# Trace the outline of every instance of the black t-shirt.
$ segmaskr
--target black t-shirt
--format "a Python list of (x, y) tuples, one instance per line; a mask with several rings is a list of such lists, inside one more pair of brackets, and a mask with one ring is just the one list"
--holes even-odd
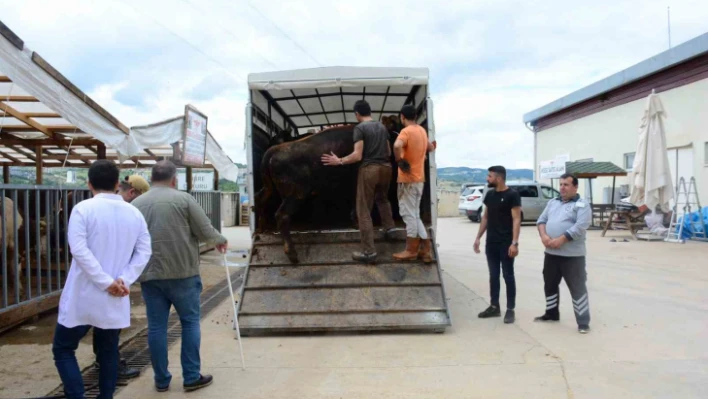
[(390, 165), (390, 161), (389, 132), (382, 123), (374, 121), (366, 121), (360, 123), (355, 127), (353, 135), (354, 143), (364, 140), (364, 148), (361, 166), (372, 164), (381, 164)]
[(511, 243), (513, 240), (513, 225), (512, 208), (521, 206), (521, 200), (518, 192), (510, 188), (500, 193), (493, 189), (489, 190), (483, 201), (486, 207), (487, 221), (487, 242), (494, 243)]

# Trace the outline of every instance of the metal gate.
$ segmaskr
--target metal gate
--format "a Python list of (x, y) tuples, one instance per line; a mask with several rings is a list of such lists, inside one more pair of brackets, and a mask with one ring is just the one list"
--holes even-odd
[(192, 195), (204, 210), (211, 221), (213, 227), (221, 233), (221, 192), (217, 191), (192, 191), (190, 194)]

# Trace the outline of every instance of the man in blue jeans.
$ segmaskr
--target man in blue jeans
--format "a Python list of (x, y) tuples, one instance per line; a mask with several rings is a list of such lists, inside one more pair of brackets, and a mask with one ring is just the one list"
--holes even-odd
[(226, 252), (227, 240), (212, 225), (207, 215), (191, 195), (177, 190), (177, 167), (169, 161), (160, 161), (152, 169), (152, 185), (151, 190), (133, 201), (133, 205), (142, 212), (152, 236), (153, 254), (143, 274), (140, 278), (142, 294), (146, 304), (148, 323), (148, 340), (155, 377), (155, 385), (158, 392), (168, 391), (172, 376), (168, 370), (167, 327), (170, 310), (173, 305), (179, 316), (182, 328), (181, 362), (184, 391), (193, 391), (210, 385), (213, 381), (212, 375), (201, 375), (200, 352), (200, 295), (202, 288), (200, 274), (199, 241), (216, 245), (220, 252)]
[(93, 326), (95, 332), (94, 337), (99, 366), (99, 398), (112, 398), (116, 387), (119, 361), (118, 338), (120, 329), (130, 327), (130, 313), (129, 286), (138, 279), (151, 256), (151, 241), (145, 220), (140, 212), (114, 193), (118, 185), (119, 170), (113, 161), (99, 160), (92, 164), (88, 172), (89, 187), (94, 197), (81, 202), (74, 207), (68, 225), (68, 241), (73, 259), (60, 300), (59, 315), (52, 346), (55, 364), (61, 378), (67, 398), (84, 398), (85, 391), (82, 376), (75, 354), (79, 342)]
[(503, 276), (506, 286), (507, 300), (507, 309), (503, 323), (510, 324), (515, 322), (515, 310), (516, 288), (514, 272), (514, 260), (518, 253), (519, 238), (521, 222), (521, 201), (519, 193), (506, 185), (506, 169), (502, 166), (493, 166), (488, 169), (487, 183), (490, 189), (485, 196), (484, 203), (486, 207), (474, 246), (475, 253), (480, 253), (480, 239), (487, 231), (486, 247), (485, 251), (490, 275), (490, 306), (477, 317), (482, 318), (501, 317), (501, 312), (499, 300), (500, 288), (500, 270)]

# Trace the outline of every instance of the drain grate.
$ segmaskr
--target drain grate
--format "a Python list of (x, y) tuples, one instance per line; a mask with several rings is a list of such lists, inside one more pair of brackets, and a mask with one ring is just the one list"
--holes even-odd
[[(121, 346), (120, 350), (122, 356), (130, 367), (143, 371), (151, 362), (147, 336), (147, 327)], [(226, 279), (220, 282), (201, 294), (201, 319), (203, 319), (227, 298), (230, 296)], [(83, 370), (83, 378), (86, 389), (86, 399), (97, 398), (99, 394), (98, 383), (98, 370), (91, 366)], [(168, 323), (168, 349), (181, 338), (181, 327), (178, 315), (173, 311), (170, 315)], [(239, 290), (243, 277), (243, 269), (231, 274), (232, 286), (235, 292)], [(116, 394), (132, 380), (118, 379)], [(46, 396), (53, 397), (64, 395), (63, 386), (59, 387)]]

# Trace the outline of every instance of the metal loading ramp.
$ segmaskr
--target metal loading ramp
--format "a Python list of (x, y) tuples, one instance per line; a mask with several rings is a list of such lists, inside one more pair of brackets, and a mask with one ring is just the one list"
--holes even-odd
[(372, 266), (351, 261), (351, 253), (360, 248), (359, 231), (350, 231), (293, 233), (293, 239), (301, 261), (297, 264), (290, 263), (284, 253), (281, 238), (273, 234), (259, 234), (255, 236), (240, 303), (239, 320), (241, 332), (245, 335), (299, 332), (428, 330), (442, 333), (451, 323), (441, 273), (438, 262), (426, 265), (421, 261), (407, 262), (394, 262), (391, 254), (402, 250), (405, 244), (405, 230), (396, 231), (394, 240), (385, 241), (382, 232), (377, 232), (378, 263)]

